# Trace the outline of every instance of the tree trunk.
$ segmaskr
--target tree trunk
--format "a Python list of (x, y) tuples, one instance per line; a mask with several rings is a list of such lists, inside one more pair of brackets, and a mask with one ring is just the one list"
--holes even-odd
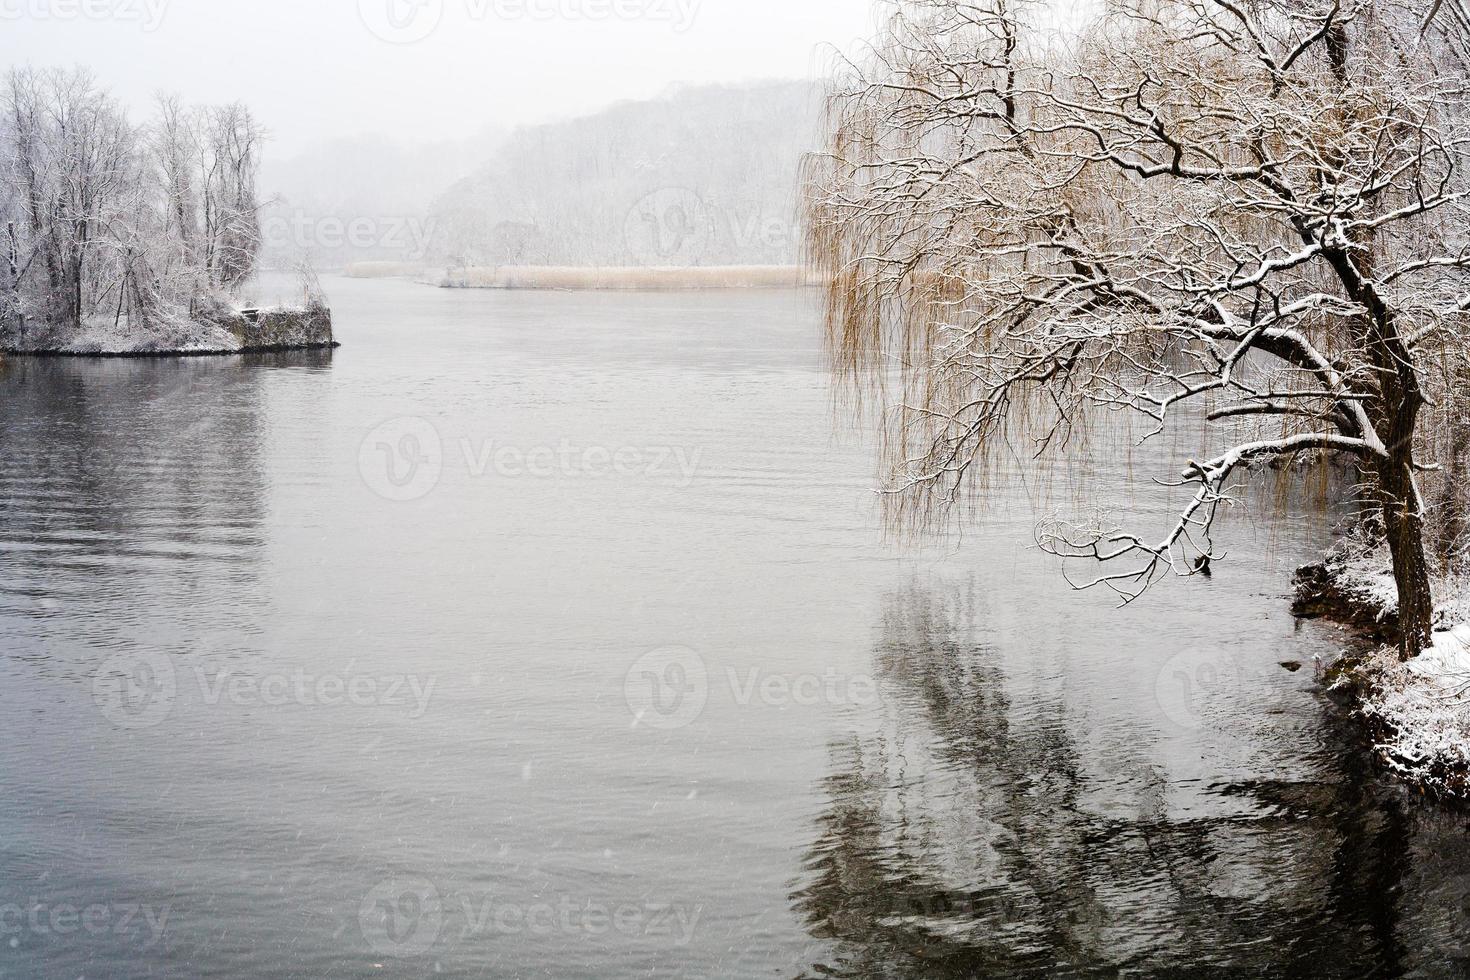
[[(1399, 317), (1379, 292), (1375, 274), (1376, 233), (1371, 228), (1356, 236), (1351, 248), (1328, 248), (1323, 251), (1351, 298), (1366, 307), (1361, 340), (1378, 375), (1378, 399), (1366, 407), (1391, 458), (1376, 467), (1377, 491), (1399, 599), (1400, 657), (1404, 662), (1422, 653), (1432, 642), (1434, 607), (1427, 548), (1424, 538), (1424, 509), (1417, 483), (1414, 454), (1416, 429), (1421, 408), (1426, 404), (1412, 355), (1400, 329)], [(1330, 20), (1325, 42), (1333, 75), (1345, 86), (1349, 84), (1350, 39), (1346, 22)]]
[(1400, 660), (1408, 661), (1428, 649), (1432, 641), (1434, 608), (1429, 563), (1424, 537), (1424, 519), (1416, 497), (1412, 463), (1388, 464), (1378, 478), (1385, 533), (1392, 557), (1393, 571), (1399, 602)]
[(67, 301), (67, 317), (70, 324), (77, 329), (81, 328), (83, 320), (83, 283), (84, 269), (82, 257), (79, 253), (73, 262), (69, 277)]

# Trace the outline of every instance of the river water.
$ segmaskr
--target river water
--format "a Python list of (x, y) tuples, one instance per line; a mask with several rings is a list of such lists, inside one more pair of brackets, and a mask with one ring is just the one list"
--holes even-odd
[[(871, 440), (836, 421), (810, 294), (619, 295), (444, 292), (398, 282), (329, 281), (343, 347), (336, 352), (174, 361), (9, 360), (0, 370), (0, 977), (924, 977), (1188, 975), (1457, 976), (1470, 969), (1470, 857), (1466, 818), (1413, 801), (1375, 774), (1312, 670), (1351, 641), (1329, 624), (1294, 622), (1286, 598), (1292, 566), (1321, 552), (1333, 520), (1288, 491), (1228, 519), (1215, 577), (1167, 584), (1126, 611), (1099, 595), (1074, 593), (1031, 540), (1038, 515), (1089, 500), (1137, 463), (1099, 444), (1045, 483), (999, 479), (965, 534), (906, 544), (885, 540), (875, 502)], [(1163, 520), (1163, 500), (1141, 488), (1114, 501), (1145, 522)]]

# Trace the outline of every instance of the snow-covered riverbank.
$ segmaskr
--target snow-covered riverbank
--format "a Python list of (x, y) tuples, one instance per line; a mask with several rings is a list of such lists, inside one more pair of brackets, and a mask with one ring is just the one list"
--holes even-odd
[(1470, 799), (1470, 583), (1457, 576), (1443, 576), (1436, 584), (1436, 629), (1433, 647), (1407, 663), (1401, 663), (1392, 641), (1397, 633), (1397, 598), (1387, 552), (1350, 538), (1321, 564), (1302, 569), (1298, 578), (1298, 609), (1345, 620), (1362, 629), (1382, 645), (1366, 656), (1336, 669), (1334, 688), (1351, 694), (1356, 710), (1370, 727), (1376, 752), (1390, 771), (1424, 792), (1442, 798)]
[(323, 306), (303, 307), (276, 307), (218, 312), (207, 318), (154, 320), (141, 329), (126, 318), (92, 317), (79, 328), (12, 324), (0, 326), (0, 351), (9, 354), (118, 357), (219, 355), (263, 351), (328, 348), (338, 346), (334, 338), (330, 310)]

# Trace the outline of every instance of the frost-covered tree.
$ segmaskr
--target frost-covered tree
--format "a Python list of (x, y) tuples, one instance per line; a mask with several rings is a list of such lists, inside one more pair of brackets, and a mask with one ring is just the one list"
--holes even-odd
[(154, 128), (150, 147), (162, 186), (165, 204), (162, 215), (164, 232), (169, 239), (177, 243), (180, 261), (193, 265), (197, 260), (202, 234), (199, 224), (199, 215), (202, 209), (200, 183), (196, 162), (204, 154), (198, 124), (198, 113), (189, 109), (175, 95), (159, 98), (157, 123)]
[(171, 98), (160, 100), (156, 122), (137, 128), (88, 72), (22, 69), (7, 74), (0, 94), (0, 218), (4, 232), (3, 288), (0, 292), (0, 330), (28, 326), (71, 332), (100, 317), (138, 329), (190, 317), (229, 298), (252, 273), (261, 242), (256, 185), (263, 131), (242, 105), (192, 109)]
[(1163, 576), (1207, 571), (1216, 557), (1211, 527), (1236, 482), (1267, 462), (1344, 459), (1356, 466), (1394, 561), (1405, 658), (1429, 644), (1434, 611), (1425, 527), (1433, 505), (1420, 480), (1447, 456), (1447, 380), (1464, 367), (1466, 312), (1470, 307), (1467, 153), (1470, 147), (1470, 81), (1464, 69), (1465, 10), (1459, 0), (1430, 4), (1372, 0), (1136, 0), (1099, 5), (1090, 24), (1069, 23), (1048, 4), (1023, 0), (899, 0), (867, 57), (839, 72), (831, 105), (832, 143), (809, 167), (809, 255), (829, 280), (828, 322), (836, 363), (851, 381), (879, 380), (895, 360), (903, 375), (890, 401), (894, 516), (922, 520), (942, 515), (1015, 443), (1046, 454), (1109, 413), (1141, 420), (1149, 438), (1187, 419), (1209, 418), (1220, 443), (1208, 458), (1184, 459), (1168, 481), (1190, 494), (1169, 530), (1149, 537), (1103, 522), (1044, 524), (1038, 540), (1060, 557), (1101, 564), (1082, 586), (1111, 588), (1130, 602)]
[(201, 269), (211, 287), (231, 292), (250, 277), (261, 245), (260, 204), (256, 188), (264, 133), (244, 105), (186, 108), (174, 96), (160, 99), (158, 120), (151, 130), (152, 152), (163, 197), (162, 216), (167, 235), (178, 249), (181, 261)]
[(261, 247), (260, 208), (256, 187), (260, 150), (265, 135), (246, 107), (238, 103), (203, 111), (202, 118), (204, 131), (202, 163), (204, 214), (204, 230), (207, 253), (206, 265), (215, 286), (233, 291), (254, 272), (255, 257)]
[(133, 131), (116, 103), (84, 72), (12, 72), (7, 80), (7, 114), (10, 148), (8, 166), (13, 198), (23, 216), (22, 226), (31, 243), (31, 254), (24, 256), (25, 274), (34, 263), (44, 277), (43, 302), (46, 316), (53, 321), (77, 326), (102, 283), (94, 262), (107, 247), (118, 207), (136, 183), (137, 166)]

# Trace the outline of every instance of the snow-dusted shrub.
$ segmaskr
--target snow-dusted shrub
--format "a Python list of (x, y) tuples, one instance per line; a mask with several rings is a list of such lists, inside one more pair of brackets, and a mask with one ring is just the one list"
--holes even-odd
[(1434, 647), (1414, 660), (1400, 664), (1396, 651), (1386, 648), (1374, 655), (1358, 672), (1370, 691), (1362, 700), (1361, 709), (1375, 729), (1377, 750), (1391, 770), (1432, 794), (1442, 796), (1465, 796), (1470, 788), (1470, 627), (1463, 626), (1436, 635)]

